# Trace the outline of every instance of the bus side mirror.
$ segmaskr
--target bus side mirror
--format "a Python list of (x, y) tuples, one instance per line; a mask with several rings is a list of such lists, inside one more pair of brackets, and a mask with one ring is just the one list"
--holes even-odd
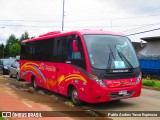
[(72, 43), (72, 48), (74, 52), (78, 52), (79, 51), (78, 48), (77, 44), (77, 40), (73, 40)]

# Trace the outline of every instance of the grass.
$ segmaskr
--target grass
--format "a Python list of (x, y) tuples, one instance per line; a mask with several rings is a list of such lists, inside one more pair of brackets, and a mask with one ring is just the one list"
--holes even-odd
[(4, 118), (0, 117), (0, 120), (7, 120)]
[(7, 120), (7, 119), (2, 117), (2, 112), (0, 112), (0, 120)]
[(143, 85), (152, 87), (156, 88), (160, 88), (160, 80), (152, 79), (153, 80), (143, 79), (142, 82)]

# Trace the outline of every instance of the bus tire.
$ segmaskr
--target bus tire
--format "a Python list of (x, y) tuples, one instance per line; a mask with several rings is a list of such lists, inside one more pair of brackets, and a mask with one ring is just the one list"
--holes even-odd
[(32, 76), (32, 85), (35, 90), (38, 90), (39, 88), (36, 82), (36, 80), (34, 76)]
[(82, 105), (82, 101), (78, 98), (78, 93), (76, 89), (74, 87), (71, 92), (71, 99), (73, 103), (73, 104), (78, 106)]

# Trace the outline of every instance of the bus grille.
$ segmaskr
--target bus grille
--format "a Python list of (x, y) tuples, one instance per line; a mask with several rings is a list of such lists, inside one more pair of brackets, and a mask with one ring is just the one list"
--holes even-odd
[(119, 98), (128, 97), (132, 95), (133, 95), (134, 91), (127, 91), (127, 94), (123, 95), (119, 95), (119, 92), (112, 93), (108, 95), (109, 97), (114, 99), (115, 98)]

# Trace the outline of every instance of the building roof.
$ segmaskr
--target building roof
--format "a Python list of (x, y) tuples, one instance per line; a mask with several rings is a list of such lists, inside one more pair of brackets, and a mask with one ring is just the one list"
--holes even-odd
[(141, 38), (142, 40), (147, 41), (159, 41), (160, 40), (160, 36), (157, 36), (153, 37), (147, 37)]

